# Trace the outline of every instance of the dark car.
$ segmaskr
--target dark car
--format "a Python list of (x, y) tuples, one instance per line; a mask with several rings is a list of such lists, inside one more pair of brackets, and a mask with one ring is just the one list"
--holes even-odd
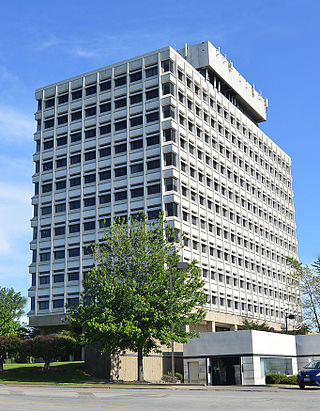
[(313, 385), (320, 386), (320, 361), (311, 361), (300, 371), (299, 372), (297, 376), (297, 382), (300, 388), (304, 389), (306, 385)]

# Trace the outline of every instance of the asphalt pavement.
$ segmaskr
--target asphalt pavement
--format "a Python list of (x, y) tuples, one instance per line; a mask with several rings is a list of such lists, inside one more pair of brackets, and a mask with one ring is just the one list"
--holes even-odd
[(0, 390), (0, 410), (13, 411), (23, 410), (46, 411), (55, 410), (59, 411), (72, 410), (82, 411), (95, 410), (222, 410), (226, 411), (233, 410), (266, 410), (270, 411), (295, 410), (320, 410), (320, 389), (314, 388), (309, 388), (302, 390), (294, 386), (274, 387), (182, 387), (144, 388), (110, 388), (106, 387), (98, 388), (93, 387), (31, 386), (1, 385)]

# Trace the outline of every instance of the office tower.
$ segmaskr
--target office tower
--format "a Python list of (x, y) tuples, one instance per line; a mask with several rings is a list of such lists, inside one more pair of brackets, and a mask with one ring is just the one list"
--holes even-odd
[(211, 43), (205, 42), (178, 50), (168, 47), (47, 86), (36, 90), (38, 109), (36, 113), (34, 195), (32, 199), (34, 214), (31, 223), (33, 229), (31, 274), (33, 282), (28, 294), (31, 298), (30, 324), (41, 327), (59, 325), (67, 304), (78, 304), (82, 279), (93, 265), (90, 244), (100, 239), (115, 215), (126, 217), (144, 212), (153, 220), (163, 210), (171, 224), (182, 231), (186, 237), (182, 260), (197, 259), (202, 270), (208, 301), (207, 319), (201, 327), (202, 331), (220, 331), (238, 328), (244, 318), (266, 321), (279, 329), (287, 313), (300, 313), (300, 296), (298, 290), (293, 291), (285, 284), (289, 272), (285, 256), (297, 257), (293, 198), (289, 157), (257, 125), (266, 120), (267, 102)]

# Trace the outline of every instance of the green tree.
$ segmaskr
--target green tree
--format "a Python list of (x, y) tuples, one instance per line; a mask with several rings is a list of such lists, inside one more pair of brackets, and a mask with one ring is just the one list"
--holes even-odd
[(9, 335), (18, 333), (20, 327), (19, 318), (23, 315), (24, 311), (24, 307), (26, 303), (26, 298), (22, 296), (20, 292), (15, 292), (13, 288), (0, 287), (0, 335)]
[(274, 328), (267, 325), (266, 322), (260, 323), (257, 321), (245, 319), (243, 322), (242, 326), (240, 328), (243, 330), (255, 330), (271, 332), (275, 332)]
[(288, 257), (287, 262), (293, 268), (292, 277), (291, 288), (296, 288), (295, 284), (298, 282), (300, 284), (301, 294), (301, 299), (304, 315), (304, 319), (305, 325), (320, 332), (320, 257), (311, 265), (305, 265), (293, 259)]
[(75, 339), (69, 336), (54, 334), (50, 334), (43, 336), (38, 336), (32, 339), (29, 339), (22, 341), (21, 348), (21, 354), (27, 357), (33, 356), (34, 357), (41, 357), (44, 361), (44, 365), (43, 370), (45, 371), (49, 370), (50, 362), (57, 359), (62, 356), (72, 353), (76, 347), (76, 343)]
[(20, 347), (21, 343), (20, 339), (17, 336), (13, 335), (1, 335), (0, 338), (0, 372), (3, 372), (3, 365), (6, 358), (10, 358), (11, 357), (18, 352)]
[[(177, 342), (187, 342), (188, 338), (196, 337), (199, 333), (187, 331), (187, 325), (200, 323), (206, 314), (203, 308), (207, 298), (202, 288), (203, 282), (195, 261), (189, 264), (187, 269), (175, 268), (180, 258), (179, 252), (182, 247), (182, 239), (161, 217), (155, 222), (147, 222), (146, 216), (140, 214), (140, 222), (130, 218), (128, 222), (116, 220), (104, 236), (103, 242), (95, 245), (94, 252), (96, 267), (86, 275), (83, 285), (83, 291), (79, 307), (70, 309), (68, 319), (74, 327), (82, 326), (84, 342), (100, 348), (103, 353), (130, 350), (138, 354), (138, 380), (143, 382), (143, 356), (159, 350), (160, 344), (170, 346), (171, 339)], [(170, 277), (172, 287), (170, 292)]]

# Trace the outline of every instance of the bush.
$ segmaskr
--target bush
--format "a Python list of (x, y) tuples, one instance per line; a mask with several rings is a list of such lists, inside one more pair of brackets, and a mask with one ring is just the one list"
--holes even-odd
[(175, 375), (178, 379), (181, 383), (183, 380), (183, 375), (181, 373), (177, 372), (176, 371)]
[(297, 384), (296, 376), (295, 375), (291, 376), (287, 376), (279, 373), (276, 373), (272, 374), (267, 374), (266, 377), (266, 384)]

